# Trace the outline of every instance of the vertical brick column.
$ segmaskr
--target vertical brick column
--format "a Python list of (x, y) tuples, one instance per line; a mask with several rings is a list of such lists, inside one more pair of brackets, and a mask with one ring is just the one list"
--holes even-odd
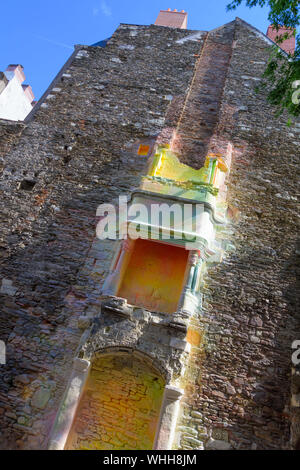
[(220, 104), (231, 54), (232, 43), (227, 40), (223, 44), (222, 40), (216, 40), (212, 34), (208, 33), (203, 47), (198, 59), (193, 80), (183, 108), (181, 117), (178, 124), (177, 131), (172, 144), (172, 149), (181, 155), (181, 161), (196, 168), (202, 167), (208, 151), (210, 140), (214, 133), (218, 120)]

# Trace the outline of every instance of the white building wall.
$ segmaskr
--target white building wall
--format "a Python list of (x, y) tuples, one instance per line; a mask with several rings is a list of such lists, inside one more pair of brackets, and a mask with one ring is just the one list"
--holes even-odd
[[(8, 81), (8, 82), (2, 91), (0, 91), (0, 119), (15, 120), (13, 121), (24, 120), (33, 107), (32, 103), (33, 97), (32, 91), (25, 91), (22, 85), (25, 77), (23, 73), (22, 66), (9, 66), (7, 70), (4, 73)], [(24, 87), (31, 90), (31, 87)]]

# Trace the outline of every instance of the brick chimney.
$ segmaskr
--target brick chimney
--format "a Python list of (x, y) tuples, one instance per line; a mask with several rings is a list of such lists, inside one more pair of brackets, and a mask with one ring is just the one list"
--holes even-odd
[(25, 78), (23, 66), (19, 64), (10, 64), (4, 72), (5, 74), (9, 81), (10, 80), (16, 76), (19, 82), (22, 83), (24, 82)]
[(10, 64), (5, 71), (4, 74), (7, 80), (9, 81), (16, 77), (16, 78), (22, 87), (24, 94), (30, 103), (34, 106), (33, 102), (34, 98), (34, 94), (33, 94), (31, 86), (26, 84), (22, 85), (22, 84), (25, 80), (25, 78), (24, 69), (22, 65), (18, 64)]
[(160, 12), (154, 24), (157, 25), (175, 28), (186, 29), (187, 29), (187, 14), (188, 13), (183, 10), (179, 11), (175, 10), (171, 10), (170, 8), (167, 10), (160, 10)]
[[(276, 41), (276, 37), (282, 35), (287, 32), (292, 34), (293, 30), (291, 28), (281, 27), (277, 30), (272, 26), (274, 25), (270, 25), (267, 31), (267, 35), (273, 42), (277, 43)], [(286, 40), (281, 43), (278, 43), (279, 47), (285, 51), (285, 52), (293, 54), (295, 50), (295, 37), (293, 36)]]
[(31, 104), (32, 104), (32, 103), (34, 99), (34, 95), (32, 89), (30, 85), (25, 85), (27, 84), (23, 85), (22, 86), (22, 87), (24, 91), (25, 96), (26, 96)]

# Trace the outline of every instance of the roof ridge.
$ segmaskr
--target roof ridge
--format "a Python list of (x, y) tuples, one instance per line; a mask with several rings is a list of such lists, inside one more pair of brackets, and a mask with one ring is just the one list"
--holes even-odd
[(265, 40), (266, 40), (271, 44), (269, 45), (274, 45), (280, 49), (280, 52), (282, 52), (284, 56), (289, 57), (288, 53), (281, 48), (278, 44), (271, 39), (264, 33), (257, 28), (246, 21), (239, 17), (236, 17), (235, 20), (236, 22), (240, 22), (244, 24), (251, 29), (263, 36)]

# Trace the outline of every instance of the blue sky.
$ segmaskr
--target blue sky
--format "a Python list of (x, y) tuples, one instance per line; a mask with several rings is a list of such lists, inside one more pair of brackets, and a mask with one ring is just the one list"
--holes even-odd
[(188, 29), (210, 30), (232, 20), (235, 16), (239, 16), (265, 33), (268, 25), (268, 9), (239, 7), (235, 12), (226, 12), (226, 6), (229, 0), (153, 0), (149, 2), (134, 0), (25, 0), (16, 0), (12, 2), (2, 2), (1, 6), (0, 51), (0, 70), (4, 71), (9, 63), (19, 63), (23, 65), (27, 83), (31, 85), (36, 98), (39, 99), (59, 70), (72, 53), (74, 44), (85, 44), (90, 45), (111, 35), (120, 23), (141, 24), (153, 24), (160, 9), (183, 9), (188, 12)]

